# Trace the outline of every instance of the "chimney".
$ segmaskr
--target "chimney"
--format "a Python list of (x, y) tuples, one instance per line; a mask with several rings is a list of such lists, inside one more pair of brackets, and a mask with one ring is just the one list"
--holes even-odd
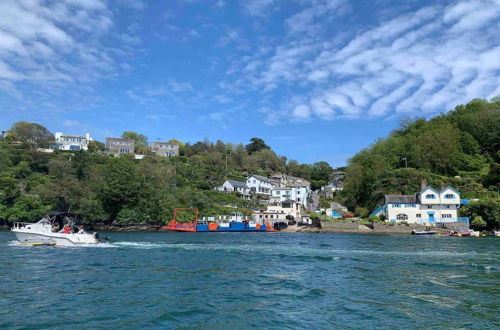
[(427, 181), (424, 177), (421, 181), (421, 191), (425, 189), (426, 187), (427, 189), (428, 183), (427, 185)]

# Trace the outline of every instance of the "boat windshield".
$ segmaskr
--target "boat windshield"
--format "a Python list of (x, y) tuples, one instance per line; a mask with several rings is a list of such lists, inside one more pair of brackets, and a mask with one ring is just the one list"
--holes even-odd
[(37, 224), (49, 224), (50, 226), (50, 222), (49, 219), (45, 218), (42, 219), (37, 222)]

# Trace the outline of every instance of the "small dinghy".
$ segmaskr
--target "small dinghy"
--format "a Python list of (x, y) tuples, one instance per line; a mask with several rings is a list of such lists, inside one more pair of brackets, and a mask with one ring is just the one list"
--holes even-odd
[(418, 231), (414, 229), (413, 231), (412, 229), (411, 235), (422, 235), (420, 236), (429, 235), (434, 235), (438, 232), (434, 231)]
[(11, 230), (15, 235), (20, 244), (37, 246), (42, 245), (73, 246), (89, 244), (95, 244), (99, 243), (99, 236), (97, 232), (91, 233), (86, 232), (82, 226), (78, 227), (75, 226), (74, 215), (66, 212), (53, 211), (48, 213), (48, 217), (42, 219), (35, 223), (30, 223), (16, 222)]

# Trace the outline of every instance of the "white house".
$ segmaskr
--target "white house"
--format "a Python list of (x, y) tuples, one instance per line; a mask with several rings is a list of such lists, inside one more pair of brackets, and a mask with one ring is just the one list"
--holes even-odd
[(228, 193), (236, 192), (238, 196), (239, 197), (245, 199), (250, 199), (250, 188), (243, 182), (241, 182), (233, 180), (227, 180), (220, 186), (218, 186), (214, 188), (216, 190)]
[(299, 203), (305, 207), (307, 206), (307, 201), (310, 191), (309, 186), (307, 185), (298, 184), (289, 187), (279, 188), (273, 188), (271, 195), (271, 202), (281, 202), (289, 199), (295, 201)]
[(251, 175), (246, 181), (246, 185), (250, 188), (251, 192), (258, 194), (267, 195), (271, 195), (271, 192), (274, 187), (273, 182), (271, 179), (262, 176), (256, 175)]
[(265, 211), (254, 212), (252, 215), (255, 220), (261, 220), (272, 225), (276, 222), (287, 222), (292, 219), (298, 221), (302, 221), (302, 212), (303, 208), (301, 204), (292, 200), (284, 200), (284, 201), (274, 204), (267, 205), (267, 207)]
[(296, 220), (298, 221), (300, 220), (302, 216), (302, 212), (303, 208), (301, 203), (288, 199), (290, 200), (285, 200), (275, 204), (271, 204), (267, 206), (267, 211), (281, 213), (286, 215), (291, 216)]
[(81, 150), (88, 150), (88, 144), (92, 139), (89, 133), (86, 133), (85, 136), (75, 135), (64, 134), (61, 132), (55, 132), (55, 140), (54, 149), (65, 150), (72, 150), (76, 151)]
[(460, 196), (458, 191), (451, 187), (447, 187), (439, 191), (432, 187), (428, 186), (418, 193), (414, 195), (385, 195), (385, 205), (376, 211), (387, 216), (387, 221), (392, 222), (400, 222), (405, 221), (409, 223), (432, 224), (450, 222), (468, 222), (468, 218), (459, 218), (457, 214), (460, 206)]

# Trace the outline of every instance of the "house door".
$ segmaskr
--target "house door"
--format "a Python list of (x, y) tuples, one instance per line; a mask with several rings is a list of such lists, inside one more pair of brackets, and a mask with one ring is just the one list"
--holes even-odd
[(435, 212), (428, 212), (428, 214), (429, 222), (433, 223), (435, 222), (434, 213)]

